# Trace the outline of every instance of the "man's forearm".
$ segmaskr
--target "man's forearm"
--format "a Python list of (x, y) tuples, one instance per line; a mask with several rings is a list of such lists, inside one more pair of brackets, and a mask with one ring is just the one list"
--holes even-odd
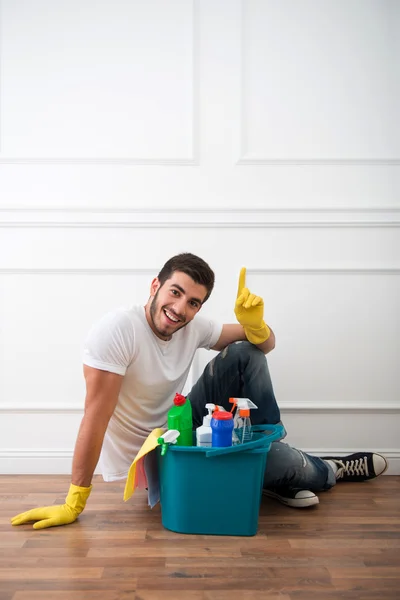
[(107, 427), (107, 423), (100, 423), (98, 417), (96, 421), (90, 414), (85, 414), (82, 420), (79, 431), (75, 447), (72, 469), (72, 483), (78, 486), (85, 487), (89, 487), (91, 483), (94, 471), (98, 462), (104, 438), (104, 435)]
[(257, 347), (265, 354), (269, 353), (271, 351), (275, 348), (275, 337), (274, 333), (270, 327), (268, 326), (270, 331), (270, 335), (267, 340), (260, 344), (256, 344)]

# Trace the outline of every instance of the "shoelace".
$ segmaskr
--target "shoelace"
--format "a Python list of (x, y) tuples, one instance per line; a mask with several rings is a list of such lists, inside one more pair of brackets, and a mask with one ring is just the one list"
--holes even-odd
[(369, 476), (368, 466), (367, 461), (367, 457), (363, 457), (363, 458), (355, 460), (347, 461), (335, 460), (336, 464), (338, 465), (338, 469), (336, 475), (336, 479), (344, 478), (344, 475), (348, 475), (355, 476), (353, 475), (362, 476), (364, 475)]

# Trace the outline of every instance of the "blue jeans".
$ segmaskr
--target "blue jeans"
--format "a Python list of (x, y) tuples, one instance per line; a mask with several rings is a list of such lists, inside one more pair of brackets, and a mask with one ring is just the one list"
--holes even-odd
[[(230, 411), (229, 397), (248, 397), (259, 407), (251, 411), (251, 420), (253, 425), (264, 424), (275, 424), (280, 422), (280, 411), (277, 404), (265, 355), (255, 346), (248, 342), (238, 342), (228, 346), (215, 357), (205, 368), (203, 373), (192, 389), (189, 395), (192, 407), (194, 428), (202, 424), (203, 416), (207, 413), (205, 403), (220, 404)], [(296, 449), (281, 441), (271, 443), (271, 448), (267, 456), (267, 463), (264, 478), (264, 488), (272, 488), (283, 486), (311, 490), (315, 492), (330, 489), (336, 482), (333, 471), (325, 461)]]

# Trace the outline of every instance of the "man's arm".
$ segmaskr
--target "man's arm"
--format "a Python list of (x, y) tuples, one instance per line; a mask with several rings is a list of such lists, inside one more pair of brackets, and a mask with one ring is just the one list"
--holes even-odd
[(74, 453), (72, 480), (64, 505), (54, 505), (33, 509), (20, 514), (11, 519), (12, 526), (34, 521), (33, 529), (39, 529), (73, 523), (84, 509), (91, 490), (91, 482), (94, 470), (97, 464), (109, 420), (114, 411), (118, 398), (123, 376), (85, 366), (84, 371), (87, 391), (85, 405), (85, 411), (79, 431)]
[(84, 372), (86, 383), (86, 395), (84, 416), (81, 423), (75, 447), (72, 470), (72, 483), (78, 486), (86, 487), (90, 485), (100, 454), (107, 426), (116, 406), (123, 379), (122, 375), (96, 369), (85, 365)]
[[(226, 347), (228, 345), (237, 341), (245, 341), (247, 338), (243, 327), (239, 324), (227, 324), (223, 325), (221, 334), (217, 342), (212, 349), (219, 351)], [(255, 344), (265, 355), (275, 348), (275, 335), (270, 327), (270, 335), (267, 340), (260, 344)]]

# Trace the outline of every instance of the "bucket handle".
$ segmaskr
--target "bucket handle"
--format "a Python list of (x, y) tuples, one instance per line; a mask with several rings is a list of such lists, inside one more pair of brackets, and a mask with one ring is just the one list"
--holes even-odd
[(260, 433), (271, 432), (267, 437), (270, 442), (276, 441), (282, 439), (285, 435), (285, 427), (280, 423), (278, 424), (272, 424), (256, 425), (252, 426), (252, 433)]
[(205, 453), (207, 458), (229, 454), (235, 452), (244, 452), (270, 445), (271, 442), (282, 437), (283, 435), (283, 425), (264, 425), (262, 426), (257, 426), (252, 428), (252, 431), (260, 433), (267, 431), (271, 431), (271, 434), (254, 441), (243, 444), (239, 444), (234, 446), (212, 448)]
[(249, 442), (244, 445), (242, 444), (238, 444), (234, 446), (220, 447), (216, 447), (209, 450), (205, 453), (207, 458), (217, 456), (219, 456), (236, 452), (243, 452), (251, 450), (265, 446), (269, 443), (267, 440), (260, 439), (253, 442)]

